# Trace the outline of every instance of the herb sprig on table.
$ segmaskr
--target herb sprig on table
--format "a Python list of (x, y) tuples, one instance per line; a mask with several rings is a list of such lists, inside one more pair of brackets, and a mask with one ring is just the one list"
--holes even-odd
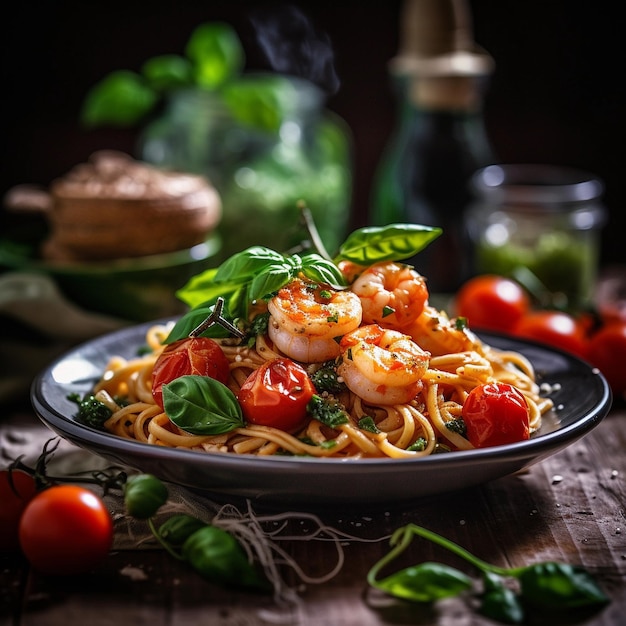
[[(487, 563), (446, 538), (418, 525), (410, 524), (397, 529), (390, 538), (364, 539), (352, 536), (324, 524), (313, 514), (291, 512), (278, 515), (282, 526), (289, 519), (306, 519), (319, 523), (319, 528), (302, 538), (307, 541), (315, 538), (334, 541), (338, 551), (338, 561), (330, 573), (320, 578), (318, 582), (327, 582), (340, 571), (343, 558), (341, 543), (347, 541), (377, 542), (389, 539), (391, 549), (371, 567), (367, 575), (367, 583), (373, 588), (400, 599), (420, 603), (431, 603), (465, 593), (473, 600), (478, 595), (480, 613), (500, 623), (517, 624), (524, 621), (527, 607), (555, 613), (584, 609), (596, 611), (610, 602), (585, 568), (556, 562), (543, 562), (515, 568), (503, 568)], [(276, 536), (276, 528), (266, 535), (260, 522), (278, 519), (271, 516), (257, 516), (249, 503), (247, 512), (222, 520), (206, 521), (197, 517), (201, 508), (184, 510), (172, 499), (168, 486), (152, 474), (128, 474), (123, 468), (115, 467), (74, 475), (48, 476), (47, 465), (58, 446), (58, 440), (49, 440), (34, 467), (28, 466), (18, 457), (7, 470), (10, 485), (11, 472), (20, 471), (33, 477), (36, 488), (30, 497), (60, 484), (89, 483), (100, 488), (103, 494), (122, 494), (126, 516), (145, 523), (156, 540), (174, 558), (185, 563), (204, 578), (218, 585), (256, 590), (272, 591), (276, 594), (296, 593), (295, 589), (288, 589), (278, 571), (274, 550), (266, 549)], [(411, 566), (384, 577), (380, 574), (409, 547), (414, 537), (420, 537), (436, 544), (468, 562), (482, 573), (482, 588), (477, 592), (472, 577), (443, 563), (426, 562)], [(281, 548), (276, 552), (282, 565), (290, 565), (298, 572), (301, 566)], [(248, 524), (255, 524), (253, 531), (244, 532)], [(58, 508), (59, 519), (63, 519), (64, 511)], [(14, 519), (16, 529), (20, 519)]]
[[(426, 562), (400, 570), (384, 578), (378, 578), (381, 570), (400, 555), (409, 545), (414, 537), (418, 536), (433, 542), (471, 563), (482, 573), (483, 590), (480, 594), (480, 612), (490, 618), (504, 623), (515, 624), (522, 623), (525, 618), (525, 607), (560, 612), (584, 608), (597, 609), (607, 604), (609, 600), (584, 568), (556, 562), (543, 562), (516, 568), (503, 568), (485, 562), (451, 541), (425, 528), (412, 524), (397, 529), (390, 539), (391, 550), (370, 569), (367, 576), (368, 583), (373, 587), (395, 597), (416, 602), (433, 602), (469, 591), (473, 585), (473, 580), (461, 571), (440, 563)], [(518, 585), (516, 590), (506, 584), (512, 580)]]

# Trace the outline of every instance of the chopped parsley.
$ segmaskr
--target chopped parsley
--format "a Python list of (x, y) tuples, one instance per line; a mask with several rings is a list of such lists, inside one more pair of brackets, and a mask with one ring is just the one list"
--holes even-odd
[(346, 389), (345, 382), (341, 381), (336, 369), (336, 362), (332, 360), (326, 362), (316, 371), (311, 375), (311, 379), (317, 391), (321, 393), (325, 392), (335, 394), (342, 392)]
[(309, 402), (307, 406), (307, 410), (312, 417), (330, 428), (334, 428), (349, 422), (348, 414), (343, 404), (331, 397), (327, 398), (322, 398), (321, 396), (314, 394)]
[(376, 425), (372, 417), (366, 416), (359, 420), (358, 425), (360, 429), (372, 433), (377, 434), (381, 432)]

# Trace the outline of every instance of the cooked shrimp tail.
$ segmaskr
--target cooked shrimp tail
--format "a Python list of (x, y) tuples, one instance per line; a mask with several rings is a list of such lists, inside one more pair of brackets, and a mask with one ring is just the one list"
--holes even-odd
[[(351, 286), (352, 291), (358, 295), (361, 301), (363, 310), (363, 323), (368, 324), (377, 324), (383, 327), (402, 330), (418, 318), (427, 302), (428, 298), (428, 292), (425, 279), (409, 265), (392, 262), (382, 262), (363, 269), (357, 276)], [(351, 272), (355, 273), (355, 268), (351, 268)]]
[(409, 336), (397, 331), (383, 328), (377, 325), (366, 325), (342, 337), (340, 344), (342, 359), (337, 371), (343, 378), (348, 388), (367, 402), (385, 405), (408, 403), (418, 394), (422, 387), (421, 379), (428, 369), (430, 354), (419, 347)]
[(295, 279), (279, 290), (278, 294), (268, 302), (268, 308), (270, 315), (268, 330), (269, 337), (280, 351), (295, 360), (306, 363), (319, 363), (336, 358), (340, 355), (339, 339), (344, 335), (358, 328), (362, 319), (362, 308), (359, 298), (349, 290), (337, 291), (326, 285), (314, 283), (307, 280)]

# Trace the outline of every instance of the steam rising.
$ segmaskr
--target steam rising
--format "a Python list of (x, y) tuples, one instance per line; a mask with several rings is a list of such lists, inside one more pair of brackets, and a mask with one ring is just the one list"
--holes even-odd
[(340, 83), (334, 67), (332, 47), (329, 36), (324, 32), (316, 31), (310, 21), (299, 9), (292, 5), (285, 5), (266, 13), (258, 11), (251, 16), (251, 21), (256, 33), (256, 38), (272, 69), (277, 72), (306, 79), (320, 87), (329, 96), (337, 92)]

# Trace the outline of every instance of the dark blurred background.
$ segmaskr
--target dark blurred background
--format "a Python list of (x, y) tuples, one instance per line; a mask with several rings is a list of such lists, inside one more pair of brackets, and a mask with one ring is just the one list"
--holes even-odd
[[(623, 62), (626, 58), (621, 3), (604, 0), (470, 0), (476, 41), (494, 56), (496, 68), (486, 95), (485, 112), (488, 133), (501, 162), (532, 162), (574, 166), (598, 174), (606, 184), (604, 199), (611, 218), (603, 233), (602, 263), (625, 262), (626, 190), (623, 149), (626, 138), (626, 105)], [(82, 0), (13, 3), (11, 12), (3, 18), (2, 139), (1, 193), (20, 182), (47, 185), (96, 150), (108, 148), (134, 152), (137, 130), (83, 130), (78, 123), (79, 110), (87, 90), (110, 71), (123, 68), (137, 70), (148, 57), (166, 53), (181, 53), (192, 30), (203, 21), (224, 20), (234, 25), (247, 51), (247, 70), (264, 69), (268, 66), (254, 39), (249, 13), (258, 7), (271, 8), (270, 3), (175, 0), (89, 2)], [(354, 227), (365, 224), (372, 176), (395, 121), (396, 106), (386, 65), (397, 52), (401, 1), (389, 0), (377, 3), (349, 2), (295, 2), (319, 30), (327, 32), (332, 43), (340, 86), (327, 105), (346, 120), (353, 133), (355, 175), (352, 220)]]

